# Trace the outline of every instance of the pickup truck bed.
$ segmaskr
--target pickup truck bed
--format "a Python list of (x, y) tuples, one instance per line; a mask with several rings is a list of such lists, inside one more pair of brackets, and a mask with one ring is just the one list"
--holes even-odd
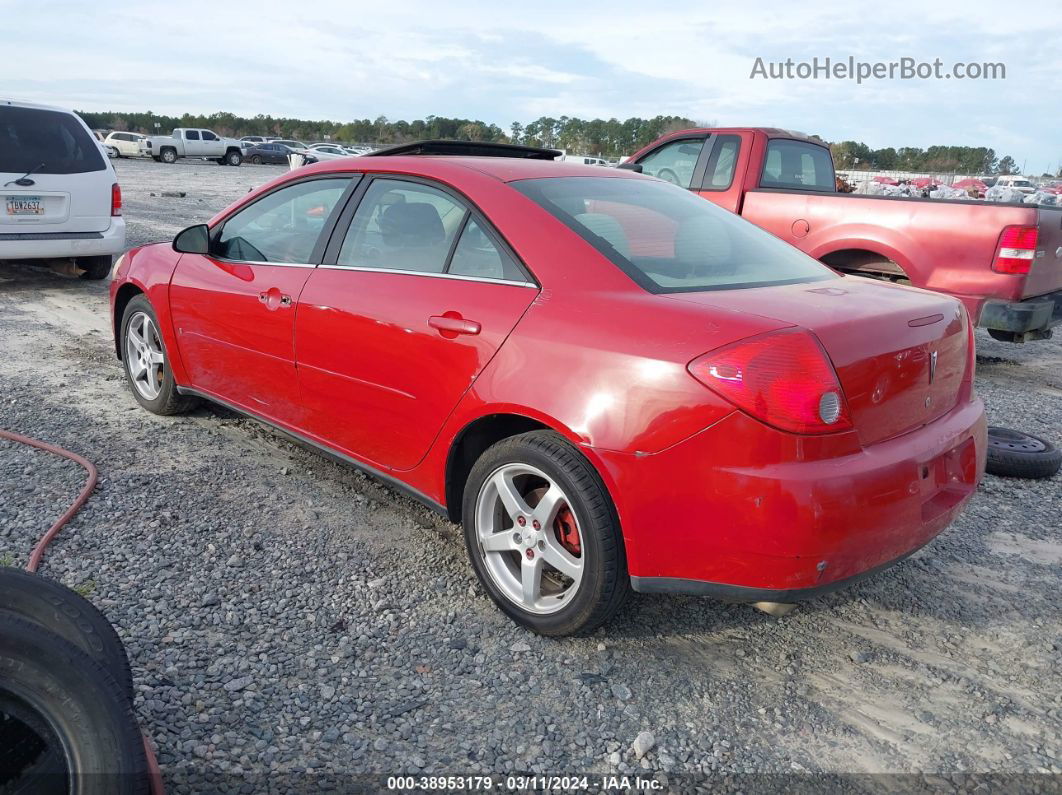
[(788, 131), (769, 128), (693, 129), (670, 134), (634, 154), (625, 165), (678, 184), (749, 220), (839, 271), (906, 283), (958, 297), (975, 320), (997, 338), (1016, 342), (1049, 337), (1053, 326), (1062, 323), (1062, 208), (978, 201), (869, 196), (837, 193), (832, 158), (824, 142)]

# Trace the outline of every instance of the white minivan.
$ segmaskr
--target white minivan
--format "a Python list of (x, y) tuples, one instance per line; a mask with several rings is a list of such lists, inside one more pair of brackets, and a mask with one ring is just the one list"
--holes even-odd
[(121, 214), (121, 193), (113, 167), (91, 131), (79, 117), (68, 110), (0, 99), (0, 260), (73, 258), (85, 278), (102, 279), (108, 275), (113, 256), (125, 249), (125, 224)]

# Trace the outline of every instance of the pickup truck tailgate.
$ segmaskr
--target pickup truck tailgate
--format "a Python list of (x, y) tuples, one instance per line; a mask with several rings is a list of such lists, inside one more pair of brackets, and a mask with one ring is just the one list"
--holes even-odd
[(1031, 265), (1030, 272), (1026, 278), (1022, 298), (1030, 298), (1062, 290), (1062, 208), (1041, 207), (1038, 211), (1038, 239), (1036, 253)]

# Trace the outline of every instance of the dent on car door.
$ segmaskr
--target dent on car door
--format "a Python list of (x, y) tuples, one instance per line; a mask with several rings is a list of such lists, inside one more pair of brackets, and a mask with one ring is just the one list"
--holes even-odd
[(190, 381), (188, 386), (276, 422), (300, 427), (302, 415), (295, 371), (293, 341), (295, 312), (304, 283), (323, 253), (325, 233), (333, 224), (333, 212), (352, 183), (350, 176), (295, 181), (272, 191), (231, 215), (212, 230), (211, 255), (182, 254), (170, 285), (170, 304), (179, 347)]
[(356, 210), (348, 207), (338, 225), (324, 263), (308, 279), (296, 321), (296, 352), (302, 399), (315, 435), (338, 449), (382, 468), (402, 470), (414, 468), (427, 452), (445, 420), (537, 295), (537, 287), (487, 221), (455, 196), (437, 187), (406, 180), (377, 178), (370, 183)]

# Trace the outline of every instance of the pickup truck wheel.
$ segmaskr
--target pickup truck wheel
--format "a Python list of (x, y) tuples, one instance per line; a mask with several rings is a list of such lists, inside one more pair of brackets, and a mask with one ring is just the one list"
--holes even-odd
[(613, 617), (630, 589), (622, 537), (615, 510), (601, 478), (584, 456), (562, 437), (552, 431), (536, 431), (504, 439), (488, 449), (474, 465), (465, 486), (462, 512), (466, 545), (471, 563), (482, 585), (501, 610), (514, 621), (542, 635), (558, 636), (589, 633)]
[(241, 165), (243, 159), (242, 155), (239, 151), (233, 150), (226, 154), (226, 161), (228, 165), (237, 167)]
[(109, 255), (100, 255), (102, 256), (80, 257), (75, 259), (76, 266), (82, 270), (80, 277), (84, 279), (93, 280), (101, 280), (105, 278), (109, 275), (112, 264), (112, 257)]
[(161, 150), (160, 155), (162, 162), (169, 164), (176, 164), (178, 157), (175, 149), (169, 148), (165, 148)]
[(1044, 439), (1015, 430), (993, 426), (988, 428), (988, 440), (986, 472), (999, 476), (1038, 479), (1048, 478), (1057, 473), (1062, 465), (1062, 451)]

